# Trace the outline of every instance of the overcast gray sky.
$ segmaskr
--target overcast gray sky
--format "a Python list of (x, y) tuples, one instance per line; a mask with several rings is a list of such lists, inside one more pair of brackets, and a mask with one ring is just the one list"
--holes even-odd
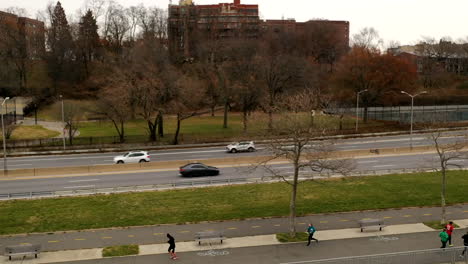
[[(468, 9), (468, 0), (341, 0), (244, 0), (240, 3), (251, 4), (259, 4), (260, 12), (263, 19), (295, 18), (298, 22), (316, 18), (332, 20), (346, 20), (350, 22), (351, 28), (351, 35), (357, 32), (364, 27), (374, 27), (385, 41), (397, 41), (403, 44), (414, 44), (424, 36), (433, 37), (437, 39), (448, 36), (455, 40), (462, 38), (466, 39), (468, 35), (468, 17), (465, 13)], [(31, 16), (35, 17), (37, 11), (45, 8), (49, 2), (48, 0), (0, 0), (0, 9), (15, 6), (26, 8)], [(146, 6), (155, 6), (166, 8), (170, 0), (115, 0), (125, 6), (135, 5), (142, 3)], [(84, 0), (60, 0), (68, 16), (74, 15), (76, 10), (83, 6)], [(195, 0), (196, 4), (215, 4), (221, 2), (232, 2), (232, 0)], [(172, 1), (177, 4), (178, 0)]]

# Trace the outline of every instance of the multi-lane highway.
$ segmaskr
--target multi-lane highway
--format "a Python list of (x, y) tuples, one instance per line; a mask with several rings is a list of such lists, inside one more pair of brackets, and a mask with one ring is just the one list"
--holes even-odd
[[(63, 167), (96, 165), (109, 164), (113, 164), (113, 157), (122, 153), (99, 153), (95, 154), (65, 155), (38, 156), (20, 157), (8, 158), (8, 169), (37, 168)], [(174, 149), (151, 151), (149, 153), (153, 162), (161, 161), (180, 160), (203, 160), (213, 158), (225, 158), (239, 156), (250, 156), (265, 155), (269, 154), (265, 150), (265, 146), (261, 145), (257, 145), (258, 151), (253, 153), (231, 154), (226, 152), (224, 146), (204, 148), (204, 147), (185, 149)], [(337, 140), (333, 142), (337, 150), (352, 150), (365, 149), (388, 148), (408, 147), (410, 141), (408, 135), (401, 135), (397, 136), (392, 136), (350, 139)], [(441, 140), (444, 143), (452, 142), (463, 139), (465, 136), (464, 131), (446, 133)], [(413, 146), (423, 146), (433, 144), (427, 135), (419, 134), (413, 135)]]
[[(193, 180), (181, 177), (178, 172), (178, 167), (142, 172), (103, 173), (94, 175), (78, 176), (55, 176), (38, 178), (34, 177), (20, 177), (4, 179), (0, 179), (0, 194), (27, 192), (72, 190), (79, 189), (102, 188), (139, 185), (147, 185), (169, 183)], [(257, 178), (270, 175), (263, 169), (251, 170), (251, 166), (246, 165), (210, 164), (209, 159), (215, 158), (261, 156), (269, 154), (264, 145), (258, 145), (258, 151), (251, 153), (240, 153), (232, 154), (225, 151), (224, 147), (217, 147), (181, 149), (150, 151), (152, 162), (182, 160), (203, 160), (209, 165), (215, 165), (221, 168), (221, 175), (215, 177), (219, 179), (236, 178)], [(101, 153), (97, 154), (65, 155), (43, 156), (17, 157), (8, 159), (8, 169), (56, 167), (81, 166), (104, 164), (112, 164), (113, 157), (119, 153)], [(425, 168), (436, 167), (437, 158), (435, 154), (419, 154), (391, 155), (372, 155), (355, 159), (355, 171), (374, 171)], [(409, 139), (407, 135), (393, 136), (338, 140), (333, 143), (337, 150), (349, 150), (408, 147)], [(464, 139), (463, 131), (447, 133), (442, 140), (443, 144)], [(413, 135), (413, 146), (422, 146), (434, 144), (426, 135)], [(275, 169), (280, 171), (284, 174), (293, 174), (292, 164), (274, 164)], [(461, 167), (468, 167), (468, 160), (455, 160)], [(307, 171), (302, 171), (301, 174), (311, 174)]]
[[(130, 173), (126, 172), (107, 174), (101, 174), (73, 177), (56, 176), (52, 177), (36, 178), (18, 178), (0, 181), (0, 193), (13, 193), (37, 191), (60, 191), (80, 189), (105, 188), (122, 186), (145, 185), (169, 183), (202, 179), (207, 177), (191, 178), (185, 178), (180, 176), (178, 172), (178, 168), (168, 168), (168, 169), (145, 172)], [(421, 168), (429, 168), (432, 166), (436, 166), (437, 158), (434, 154), (412, 154), (410, 155), (378, 156), (358, 158), (354, 160), (356, 167), (356, 171), (363, 171), (374, 170), (376, 171)], [(236, 178), (256, 178), (269, 175), (264, 169), (259, 169), (252, 171), (249, 165), (239, 166), (216, 164), (221, 170), (221, 175), (215, 176), (217, 179)], [(291, 164), (273, 164), (274, 169), (280, 171), (285, 175), (293, 173), (293, 168)], [(462, 166), (468, 167), (468, 160), (458, 160), (457, 163)], [(307, 171), (302, 171), (301, 174), (311, 174)], [(242, 153), (238, 155), (252, 155), (249, 153)]]

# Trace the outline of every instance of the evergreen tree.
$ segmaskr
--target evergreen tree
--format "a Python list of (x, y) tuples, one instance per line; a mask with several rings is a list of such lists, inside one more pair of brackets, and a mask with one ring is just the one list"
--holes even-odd
[(67, 20), (64, 9), (62, 7), (59, 1), (50, 13), (50, 18), (51, 24), (48, 30), (48, 35), (47, 42), (49, 50), (48, 59), (48, 63), (49, 75), (53, 82), (54, 93), (58, 93), (57, 89), (59, 82), (66, 79), (68, 80), (72, 67), (72, 61), (74, 56), (73, 51), (73, 41), (70, 30), (70, 27)]
[(100, 45), (98, 32), (98, 28), (96, 20), (91, 10), (88, 10), (86, 14), (82, 17), (79, 24), (78, 47), (80, 59), (84, 68), (85, 73), (87, 78), (89, 75), (89, 71), (90, 63), (98, 57), (99, 57), (99, 51)]

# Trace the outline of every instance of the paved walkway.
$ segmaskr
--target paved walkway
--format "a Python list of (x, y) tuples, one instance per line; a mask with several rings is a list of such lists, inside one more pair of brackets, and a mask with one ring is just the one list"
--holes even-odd
[[(177, 242), (177, 251), (181, 263), (288, 263), (301, 261), (362, 255), (370, 255), (413, 250), (430, 249), (439, 247), (438, 232), (420, 223), (389, 226), (382, 231), (368, 231), (361, 233), (358, 228), (318, 231), (316, 235), (320, 242), (314, 243), (308, 248), (304, 242), (282, 244), (277, 242), (274, 235), (253, 236), (227, 239), (223, 244), (201, 246), (194, 242)], [(102, 258), (102, 248), (41, 253), (38, 259), (28, 259), (23, 261), (24, 264), (49, 263), (78, 263), (82, 264), (101, 263), (170, 263), (167, 252), (167, 244), (140, 245), (140, 255), (121, 258)], [(453, 235), (455, 244), (460, 246), (460, 238), (463, 231), (458, 230)], [(454, 221), (461, 227), (468, 228), (468, 219)], [(431, 260), (435, 257), (424, 253), (418, 258)], [(454, 248), (456, 257), (460, 254), (462, 247)], [(8, 263), (7, 258), (3, 258), (0, 263)], [(437, 256), (447, 261), (447, 256)], [(414, 263), (424, 263), (419, 261)]]
[[(76, 232), (59, 232), (43, 234), (4, 236), (0, 238), (0, 248), (9, 245), (28, 243), (41, 244), (44, 251), (50, 251), (41, 254), (40, 262), (28, 261), (23, 263), (49, 263), (44, 261), (57, 261), (91, 259), (100, 258), (102, 247), (113, 245), (136, 244), (141, 245), (141, 255), (164, 254), (167, 248), (165, 233), (172, 233), (178, 242), (177, 247), (177, 252), (192, 252), (209, 251), (212, 247), (200, 247), (194, 243), (194, 233), (207, 230), (223, 230), (228, 240), (221, 246), (213, 247), (217, 250), (234, 249), (241, 251), (240, 247), (272, 247), (277, 249), (286, 245), (279, 245), (271, 234), (288, 231), (287, 218), (275, 218), (273, 219), (258, 219), (182, 225), (167, 225), (125, 228), (91, 230)], [(411, 208), (392, 210), (326, 214), (302, 217), (298, 218), (298, 231), (305, 231), (307, 223), (312, 222), (318, 229), (317, 237), (321, 240), (326, 241), (340, 239), (360, 238), (366, 241), (377, 235), (394, 235), (403, 236), (413, 233), (435, 233), (431, 229), (420, 223), (439, 219), (440, 208), (435, 207), (431, 208)], [(361, 233), (357, 227), (357, 221), (365, 218), (384, 218), (388, 227), (382, 232), (369, 232)], [(460, 227), (459, 232), (464, 228), (468, 228), (468, 204), (455, 205), (448, 208), (449, 215)], [(437, 233), (431, 235), (433, 244), (438, 244)], [(373, 251), (363, 251), (358, 255), (373, 254)], [(131, 258), (133, 262), (137, 258)]]

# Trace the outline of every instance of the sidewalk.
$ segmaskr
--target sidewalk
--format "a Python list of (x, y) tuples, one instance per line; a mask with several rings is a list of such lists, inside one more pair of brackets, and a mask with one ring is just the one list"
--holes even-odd
[[(360, 232), (360, 228), (354, 228), (318, 231), (316, 237), (321, 243), (314, 243), (309, 247), (305, 247), (305, 242), (280, 244), (273, 235), (267, 235), (233, 238), (225, 240), (222, 244), (200, 246), (194, 241), (177, 243), (177, 251), (182, 263), (216, 263), (223, 258), (222, 263), (272, 263), (285, 261), (289, 262), (296, 261), (347, 256), (372, 254), (433, 248), (440, 246), (437, 235), (439, 231), (435, 231), (421, 223), (389, 226), (382, 231), (372, 231)], [(167, 255), (167, 244), (140, 245), (140, 255), (120, 258), (109, 258), (103, 259), (101, 255), (102, 248), (51, 252), (45, 252), (40, 254), (38, 259), (28, 259), (23, 261), (24, 264), (49, 263), (65, 263), (76, 261), (81, 263), (165, 263), (170, 261)], [(463, 229), (468, 227), (468, 219), (453, 221), (460, 226), (454, 236), (454, 243), (460, 245), (459, 237)], [(0, 263), (10, 263), (7, 258), (3, 258)], [(350, 246), (359, 249), (350, 251)], [(213, 262), (206, 260), (212, 257)], [(240, 254), (238, 252), (250, 252)]]
[[(197, 252), (215, 249), (263, 247), (284, 247), (284, 244), (280, 245), (272, 234), (283, 232), (288, 232), (288, 218), (270, 218), (268, 219), (249, 219), (240, 221), (208, 222), (195, 224), (150, 226), (89, 230), (31, 234), (23, 234), (0, 237), (0, 249), (7, 245), (32, 244), (41, 244), (43, 252), (37, 260), (28, 260), (23, 263), (49, 263), (62, 261), (100, 259), (102, 248), (108, 246), (134, 244), (142, 245), (140, 248), (142, 257), (150, 255), (166, 253), (167, 247), (165, 233), (171, 233), (177, 240), (177, 252)], [(418, 233), (430, 233), (434, 231), (422, 224), (422, 222), (438, 220), (440, 213), (440, 207), (429, 207), (425, 208), (409, 208), (374, 211), (366, 211), (312, 215), (297, 218), (297, 229), (300, 233), (305, 230), (308, 223), (314, 223), (318, 230), (317, 238), (324, 241), (361, 238), (361, 239), (378, 236), (391, 235)], [(223, 244), (212, 247), (201, 247), (194, 243), (194, 232), (213, 230), (224, 231), (225, 236), (229, 238)], [(459, 225), (454, 239), (457, 244), (457, 233), (461, 234), (463, 228), (468, 228), (468, 204), (462, 204), (447, 207), (447, 211), (450, 219)], [(357, 221), (365, 218), (383, 218), (387, 227), (381, 232), (359, 232)], [(436, 231), (430, 240), (434, 242), (434, 246), (424, 248), (434, 248), (439, 244)], [(369, 254), (375, 254), (371, 251), (363, 250), (360, 255)]]

